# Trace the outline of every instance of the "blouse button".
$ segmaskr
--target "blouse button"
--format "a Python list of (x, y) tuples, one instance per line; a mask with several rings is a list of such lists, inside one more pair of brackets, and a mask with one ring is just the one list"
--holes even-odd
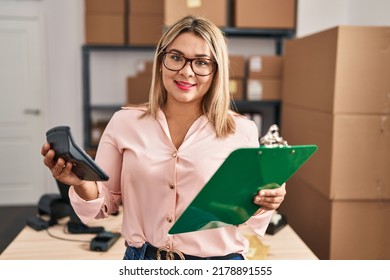
[(175, 187), (176, 186), (172, 183), (170, 183), (169, 186), (170, 189), (174, 189)]
[(172, 157), (175, 157), (173, 158), (177, 157), (177, 151), (175, 151), (172, 153)]
[(172, 222), (172, 218), (170, 217), (168, 217), (167, 220), (170, 224)]

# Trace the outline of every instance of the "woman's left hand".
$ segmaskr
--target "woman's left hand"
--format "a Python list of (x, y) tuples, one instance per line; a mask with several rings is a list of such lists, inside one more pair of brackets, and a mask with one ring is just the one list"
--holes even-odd
[(262, 207), (261, 208), (261, 209), (266, 210), (276, 210), (280, 206), (283, 201), (286, 194), (286, 185), (284, 182), (284, 184), (277, 188), (271, 189), (264, 189), (260, 190), (254, 198), (254, 203)]

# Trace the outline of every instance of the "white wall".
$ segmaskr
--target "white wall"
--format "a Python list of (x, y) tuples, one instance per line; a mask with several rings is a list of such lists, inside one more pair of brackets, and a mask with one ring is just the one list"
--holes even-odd
[(297, 19), (297, 29), (296, 36), (301, 37), (339, 25), (383, 25), (390, 26), (390, 18), (389, 14), (390, 8), (390, 0), (298, 0)]
[(308, 35), (319, 31), (325, 29), (339, 25), (346, 24), (347, 20), (346, 16), (348, 9), (348, 0), (298, 0), (297, 15), (297, 24), (296, 37), (300, 37)]
[(83, 0), (43, 0), (45, 17), (46, 17), (47, 46), (48, 104), (48, 114), (47, 125), (49, 128), (56, 125), (69, 125), (72, 129), (74, 136), (77, 140), (81, 141), (82, 137), (82, 87), (81, 48), (84, 38)]
[[(46, 48), (47, 92), (46, 125), (47, 129), (59, 125), (67, 125), (71, 127), (75, 139), (81, 144), (83, 139), (82, 104), (82, 80), (81, 57), (81, 48), (84, 38), (83, 0), (41, 0), (36, 2), (41, 2), (42, 10), (46, 23)], [(48, 192), (57, 192), (58, 188), (48, 171), (46, 188)]]
[(348, 23), (354, 25), (367, 25), (371, 26), (376, 25), (381, 25), (390, 26), (390, 0), (349, 0), (349, 12), (347, 17), (348, 19)]

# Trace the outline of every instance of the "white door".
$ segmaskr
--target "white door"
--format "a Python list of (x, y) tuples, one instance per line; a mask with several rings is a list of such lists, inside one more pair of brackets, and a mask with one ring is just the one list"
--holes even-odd
[(44, 104), (44, 68), (42, 31), (43, 27), (42, 21), (39, 17), (7, 16), (0, 14), (0, 205), (31, 204), (36, 204), (44, 191), (45, 175), (40, 154), (40, 147), (45, 140), (44, 135), (43, 114)]

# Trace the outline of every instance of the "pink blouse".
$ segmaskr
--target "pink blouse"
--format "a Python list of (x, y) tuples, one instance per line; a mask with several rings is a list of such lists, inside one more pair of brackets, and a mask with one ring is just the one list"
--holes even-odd
[[(71, 186), (69, 193), (72, 205), (84, 224), (95, 218), (103, 218), (116, 211), (122, 203), (123, 210), (122, 234), (129, 245), (139, 247), (147, 241), (156, 247), (166, 247), (179, 250), (186, 254), (195, 255), (202, 257), (224, 255), (235, 252), (244, 253), (248, 251), (248, 242), (236, 226), (228, 226), (215, 229), (171, 235), (167, 232), (185, 209), (230, 153), (239, 147), (259, 147), (258, 132), (255, 123), (233, 112), (231, 114), (236, 124), (236, 133), (226, 138), (216, 138), (214, 130), (207, 117), (203, 115), (193, 123), (179, 149), (173, 145), (164, 113), (160, 110), (157, 120), (151, 117), (138, 118), (146, 108), (126, 107), (114, 114), (101, 138), (95, 162), (111, 177), (108, 182), (98, 182), (99, 197), (95, 200), (86, 201), (79, 197)], [(254, 216), (246, 222), (259, 236), (264, 234), (272, 215), (273, 211), (266, 211), (261, 214)]]

